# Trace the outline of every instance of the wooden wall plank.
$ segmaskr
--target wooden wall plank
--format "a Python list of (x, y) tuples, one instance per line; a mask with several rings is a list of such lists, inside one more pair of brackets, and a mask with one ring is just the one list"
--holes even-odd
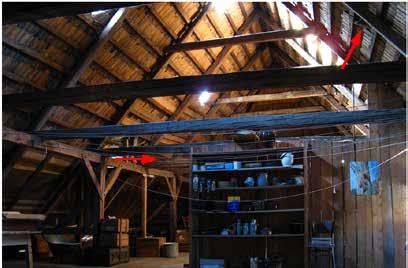
[(336, 267), (344, 267), (344, 188), (343, 177), (344, 173), (342, 161), (342, 144), (333, 142), (332, 141), (331, 146), (333, 168), (332, 179), (335, 185), (340, 184), (335, 187), (335, 193), (333, 196), (333, 207), (334, 211), (335, 231), (335, 245)]
[[(357, 254), (356, 219), (356, 212), (355, 214), (356, 205), (355, 196), (353, 196), (350, 190), (350, 184), (348, 181), (345, 185), (345, 191), (344, 193), (346, 202), (344, 207), (345, 209), (345, 217), (344, 232), (345, 240), (344, 238), (345, 250), (345, 267), (357, 267)], [(348, 143), (342, 148), (345, 170), (343, 180), (348, 180), (349, 176), (349, 162), (354, 160), (354, 147), (352, 143)]]

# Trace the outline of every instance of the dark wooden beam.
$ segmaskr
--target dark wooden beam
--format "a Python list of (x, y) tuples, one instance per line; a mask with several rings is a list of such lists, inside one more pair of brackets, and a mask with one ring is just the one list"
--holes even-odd
[(249, 34), (238, 35), (230, 37), (221, 38), (197, 42), (193, 42), (183, 43), (172, 47), (171, 51), (174, 52), (202, 49), (221, 46), (242, 44), (249, 43), (256, 43), (276, 41), (280, 40), (289, 39), (300, 38), (305, 36), (305, 35), (314, 33), (314, 31), (311, 27), (299, 30), (292, 30), (272, 31)]
[(89, 13), (94, 11), (98, 11), (133, 6), (140, 6), (150, 4), (149, 2), (93, 2), (72, 3), (68, 2), (62, 3), (50, 3), (14, 2), (8, 2), (2, 4), (3, 12), (3, 25), (8, 24), (12, 24), (20, 22), (33, 21), (46, 19), (55, 17), (68, 16), (74, 16), (80, 14)]
[[(54, 141), (43, 141), (37, 136), (26, 133), (3, 127), (3, 140), (30, 147), (43, 150), (47, 150), (51, 152), (64, 155), (69, 156), (80, 159), (86, 159), (92, 162), (97, 163), (101, 163), (101, 156), (97, 153), (80, 148), (77, 148), (60, 142)], [(146, 168), (133, 162), (129, 162), (117, 161), (113, 159), (107, 159), (105, 164), (116, 167), (121, 166), (125, 170), (138, 173), (147, 174), (163, 177), (174, 177), (175, 175), (171, 172), (154, 168)]]
[(387, 25), (387, 23), (368, 10), (368, 3), (352, 2), (344, 2), (344, 4), (354, 12), (366, 23), (370, 26), (375, 29), (376, 32), (380, 35), (405, 57), (407, 56), (406, 51), (406, 39), (397, 32)]
[(70, 90), (57, 90), (50, 92), (3, 95), (3, 104), (13, 106), (35, 106), (51, 104), (59, 105), (82, 102), (87, 102), (138, 97), (152, 97), (197, 94), (201, 92), (204, 88), (212, 92), (222, 92), (236, 90), (250, 89), (283, 88), (337, 84), (368, 83), (397, 82), (406, 81), (405, 72), (405, 62), (389, 62), (385, 63), (350, 64), (344, 72), (336, 66), (322, 66), (294, 68), (271, 69), (260, 71), (242, 72), (196, 76), (192, 76), (144, 81), (135, 81), (112, 84), (70, 88)]
[(280, 115), (267, 115), (233, 118), (224, 118), (197, 120), (146, 123), (134, 125), (125, 125), (121, 126), (117, 125), (92, 128), (84, 128), (55, 130), (39, 131), (35, 133), (44, 139), (61, 139), (84, 138), (96, 138), (112, 136), (134, 136), (158, 134), (183, 133), (210, 132), (245, 129), (251, 129), (255, 130), (264, 129), (286, 129), (304, 127), (311, 127), (337, 125), (344, 125), (364, 123), (372, 123), (397, 122), (405, 120), (405, 109), (387, 109), (385, 110), (371, 110), (347, 112), (331, 112), (311, 113)]

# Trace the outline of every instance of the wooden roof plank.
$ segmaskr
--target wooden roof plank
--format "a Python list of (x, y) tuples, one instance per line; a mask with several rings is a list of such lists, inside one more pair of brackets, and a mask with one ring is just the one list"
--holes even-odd
[(345, 5), (354, 12), (365, 22), (370, 26), (374, 28), (376, 32), (380, 35), (386, 40), (405, 57), (407, 56), (406, 49), (406, 39), (397, 32), (391, 28), (387, 25), (375, 15), (370, 12), (367, 8), (368, 3), (357, 3), (359, 2), (354, 3), (344, 2)]

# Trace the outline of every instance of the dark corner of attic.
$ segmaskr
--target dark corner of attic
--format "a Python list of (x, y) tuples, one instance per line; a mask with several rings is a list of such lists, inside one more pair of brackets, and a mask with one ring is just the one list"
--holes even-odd
[(3, 2), (2, 96), (3, 100), (2, 123), (2, 266), (12, 268), (136, 267), (141, 268), (314, 268), (407, 267), (406, 202), (406, 36), (407, 6), (406, 2), (248, 2), (215, 0), (211, 2), (91, 2), (87, 3)]

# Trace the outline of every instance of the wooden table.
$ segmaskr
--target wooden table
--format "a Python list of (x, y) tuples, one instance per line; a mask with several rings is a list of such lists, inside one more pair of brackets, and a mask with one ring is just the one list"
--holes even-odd
[(34, 234), (39, 234), (42, 232), (32, 231), (3, 231), (2, 234), (3, 234), (2, 238), (3, 243), (2, 246), (25, 246), (26, 248), (26, 267), (29, 268), (33, 268), (33, 261), (32, 250), (31, 235)]
[(3, 228), (2, 235), (3, 242), (2, 246), (26, 246), (26, 268), (33, 268), (33, 261), (32, 250), (31, 235), (36, 234), (40, 234), (41, 232), (36, 230), (39, 224), (45, 220), (45, 216), (40, 214), (24, 214), (19, 212), (11, 211), (3, 211), (2, 216), (3, 224)]

